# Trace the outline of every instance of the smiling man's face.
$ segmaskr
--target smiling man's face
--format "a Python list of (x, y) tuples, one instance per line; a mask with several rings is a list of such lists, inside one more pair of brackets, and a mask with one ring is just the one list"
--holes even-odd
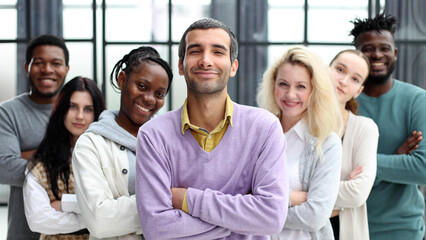
[(59, 92), (64, 82), (70, 66), (66, 65), (64, 52), (60, 47), (52, 45), (41, 45), (34, 48), (30, 63), (25, 65), (25, 69), (31, 86), (31, 94), (41, 98), (51, 98), (56, 96)]
[(369, 31), (361, 34), (357, 39), (356, 44), (356, 48), (364, 53), (368, 58), (370, 62), (371, 68), (369, 75), (368, 81), (372, 83), (378, 84), (382, 84), (387, 81), (390, 77), (395, 68), (395, 63), (397, 59), (397, 54), (398, 50), (395, 48), (395, 44), (394, 39), (390, 31), (383, 30), (380, 33), (376, 31)]

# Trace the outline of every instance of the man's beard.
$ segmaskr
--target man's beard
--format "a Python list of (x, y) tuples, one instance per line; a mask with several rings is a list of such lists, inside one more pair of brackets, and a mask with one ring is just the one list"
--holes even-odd
[(59, 86), (56, 90), (52, 92), (44, 93), (40, 91), (39, 90), (35, 85), (29, 75), (28, 77), (30, 84), (30, 89), (33, 94), (39, 96), (39, 97), (48, 99), (54, 97), (59, 93), (63, 86), (65, 82), (66, 81), (63, 81), (61, 86)]
[(373, 76), (370, 74), (367, 79), (366, 82), (370, 83), (371, 84), (377, 85), (381, 85), (385, 83), (389, 79), (393, 72), (395, 68), (395, 64), (396, 63), (392, 64), (386, 74), (381, 76)]
[(215, 95), (221, 92), (226, 87), (227, 83), (225, 75), (223, 75), (221, 71), (221, 73), (218, 79), (212, 84), (208, 84), (196, 82), (193, 78), (191, 78), (187, 71), (189, 70), (185, 69), (185, 77), (187, 82), (188, 90), (192, 92), (195, 96), (199, 97), (204, 96), (209, 96)]
[(42, 93), (36, 88), (31, 88), (31, 91), (36, 95), (42, 98), (47, 98), (45, 99), (51, 98), (55, 96), (59, 93), (61, 89), (59, 87), (56, 91), (48, 93)]

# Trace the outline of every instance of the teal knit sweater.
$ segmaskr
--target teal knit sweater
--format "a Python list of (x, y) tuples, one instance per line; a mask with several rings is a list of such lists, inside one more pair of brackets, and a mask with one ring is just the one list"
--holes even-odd
[(418, 185), (426, 185), (426, 139), (421, 141), (417, 150), (408, 155), (394, 155), (397, 149), (414, 130), (422, 131), (424, 139), (426, 135), (426, 90), (394, 79), (393, 89), (379, 97), (370, 97), (362, 93), (358, 99), (361, 115), (372, 118), (378, 126), (380, 135), (378, 147), (377, 166), (377, 176), (367, 203), (370, 236), (371, 240), (386, 240), (390, 239), (397, 240), (420, 240), (424, 236), (425, 226), (422, 216), (424, 212), (425, 203), (422, 193), (418, 190)]

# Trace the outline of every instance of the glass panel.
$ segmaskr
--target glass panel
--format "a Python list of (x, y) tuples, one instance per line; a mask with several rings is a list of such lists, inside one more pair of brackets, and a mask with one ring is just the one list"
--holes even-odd
[(6, 43), (8, 44), (0, 44), (0, 52), (3, 57), (0, 58), (0, 76), (2, 76), (2, 80), (0, 82), (0, 103), (15, 96), (16, 95), (17, 75), (17, 71), (18, 67), (20, 71), (24, 71), (23, 64), (17, 67), (17, 45), (13, 43), (13, 44)]
[[(267, 64), (268, 67), (272, 65), (274, 63), (280, 58), (281, 58), (288, 48), (292, 46), (293, 45), (272, 45), (268, 47), (268, 51)], [(265, 70), (266, 72), (266, 69)]]
[(304, 0), (290, 1), (269, 0), (268, 21), (268, 40), (271, 42), (302, 42), (304, 33)]
[(15, 5), (17, 2), (17, 0), (2, 0), (2, 5)]
[(384, 11), (385, 10), (385, 6), (386, 0), (380, 0), (380, 13)]
[[(7, 220), (8, 209), (6, 205), (8, 201), (10, 192), (10, 187), (11, 186), (7, 185), (0, 184), (0, 203), (3, 205), (0, 205), (0, 231), (4, 233), (7, 232), (8, 221)], [(2, 240), (6, 239), (6, 238), (5, 234), (3, 238), (0, 238)]]
[[(106, 88), (106, 102), (108, 110), (119, 110), (120, 106), (120, 93), (116, 89), (111, 86), (110, 81), (110, 75), (116, 63), (121, 60), (124, 55), (128, 53), (133, 49), (140, 47), (140, 45), (108, 45), (106, 48), (106, 75), (104, 80)], [(157, 46), (152, 46), (159, 52), (160, 56), (168, 62), (168, 50), (167, 46), (159, 45), (155, 45)], [(164, 106), (160, 109), (158, 113), (166, 112), (168, 108), (168, 97), (167, 95)]]
[[(0, 23), (5, 24), (1, 29), (0, 34), (0, 38), (3, 39), (16, 39), (17, 37), (17, 13), (16, 9), (0, 9)], [(7, 23), (8, 27), (4, 27)]]
[(184, 32), (189, 26), (191, 24), (195, 21), (201, 18), (210, 16), (210, 7), (211, 1), (207, 0), (172, 0), (172, 41), (179, 42)]
[(70, 55), (70, 64), (69, 62), (70, 69), (67, 76), (67, 81), (77, 76), (81, 76), (93, 79), (93, 71), (94, 73), (93, 64), (93, 47), (92, 43), (81, 43), (67, 42), (66, 44), (68, 48)]
[(62, 0), (64, 6), (67, 5), (90, 5), (92, 4), (92, 0)]
[(106, 41), (168, 41), (168, 5), (167, 0), (154, 0), (150, 1), (130, 0), (123, 1), (121, 0), (108, 0), (106, 3)]
[(368, 0), (356, 0), (348, 2), (347, 1), (331, 0), (310, 0), (308, 7), (308, 41), (313, 42), (352, 42), (352, 37), (348, 35), (353, 26), (350, 22), (356, 18), (364, 18), (368, 17)]
[(179, 62), (178, 53), (178, 45), (176, 45), (172, 47), (172, 57), (171, 55), (172, 63), (172, 67), (174, 78), (173, 77), (172, 88), (172, 108), (170, 109), (174, 110), (178, 109), (183, 105), (187, 95), (187, 91), (186, 82), (184, 78), (184, 77), (179, 75), (178, 62)]
[(93, 37), (93, 19), (92, 4), (86, 4), (84, 5), (64, 5), (63, 14), (63, 34), (65, 39), (89, 39)]
[(322, 60), (325, 65), (329, 65), (331, 61), (335, 56), (337, 53), (343, 50), (348, 49), (356, 49), (352, 46), (341, 46), (337, 45), (331, 46), (326, 46), (316, 45), (314, 46), (312, 45), (307, 47), (310, 49), (320, 56)]
[[(350, 46), (337, 46), (339, 45), (331, 46), (325, 46), (311, 45), (307, 47), (312, 51), (319, 55), (319, 56), (322, 60), (324, 64), (329, 65), (330, 62), (339, 51), (346, 49), (354, 49), (354, 47)], [(278, 46), (269, 46), (268, 51), (268, 66), (272, 65), (272, 64), (284, 54), (287, 49), (296, 45), (280, 45)]]

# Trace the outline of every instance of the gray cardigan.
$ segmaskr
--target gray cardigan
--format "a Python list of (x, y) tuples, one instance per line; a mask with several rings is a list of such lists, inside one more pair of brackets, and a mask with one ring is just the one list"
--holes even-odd
[(288, 213), (284, 228), (309, 231), (313, 240), (325, 240), (334, 239), (333, 232), (329, 219), (333, 209), (338, 193), (340, 178), (342, 150), (341, 140), (337, 135), (333, 133), (328, 136), (322, 145), (323, 157), (321, 160), (315, 151), (318, 140), (305, 131), (306, 146), (303, 154), (304, 158), (300, 159), (299, 166), (299, 173), (302, 186), (302, 190), (308, 192), (307, 201), (299, 206), (290, 207)]

